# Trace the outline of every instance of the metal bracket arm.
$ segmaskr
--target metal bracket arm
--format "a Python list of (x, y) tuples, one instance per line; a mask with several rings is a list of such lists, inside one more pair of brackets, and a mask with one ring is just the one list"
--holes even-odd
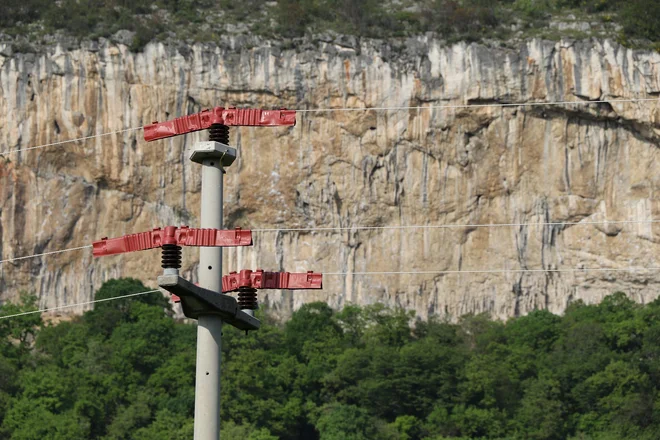
[(158, 277), (158, 285), (172, 294), (180, 298), (184, 315), (189, 318), (197, 319), (202, 315), (206, 315), (211, 314), (220, 316), (224, 322), (228, 323), (237, 328), (243, 330), (256, 330), (260, 328), (260, 321), (252, 316), (238, 309), (236, 298), (199, 287), (177, 275), (163, 275)]
[(157, 228), (151, 231), (127, 235), (116, 238), (104, 238), (93, 243), (93, 255), (97, 257), (144, 250), (162, 247), (162, 245), (169, 244), (180, 246), (217, 247), (250, 246), (252, 242), (251, 231), (238, 228), (234, 230), (206, 229), (168, 226), (163, 229)]
[(210, 128), (213, 124), (220, 124), (228, 126), (293, 126), (296, 122), (296, 111), (283, 109), (279, 110), (245, 109), (216, 107), (196, 114), (180, 117), (170, 121), (160, 122), (155, 122), (144, 127), (144, 138), (147, 142), (202, 130)]
[(322, 274), (309, 271), (305, 273), (275, 272), (266, 272), (260, 269), (255, 271), (249, 270), (243, 270), (239, 273), (233, 272), (222, 277), (222, 288), (223, 292), (232, 292), (237, 290), (242, 287), (248, 287), (258, 289), (322, 289)]

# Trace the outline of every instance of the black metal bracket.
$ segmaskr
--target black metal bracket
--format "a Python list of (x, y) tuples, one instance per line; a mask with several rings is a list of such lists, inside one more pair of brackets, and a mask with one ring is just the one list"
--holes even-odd
[(182, 308), (185, 316), (192, 319), (197, 319), (203, 315), (218, 315), (225, 322), (241, 330), (256, 330), (260, 328), (260, 321), (252, 316), (239, 309), (237, 301), (234, 297), (199, 287), (177, 275), (163, 275), (158, 277), (158, 285), (163, 289), (177, 296), (181, 299)]

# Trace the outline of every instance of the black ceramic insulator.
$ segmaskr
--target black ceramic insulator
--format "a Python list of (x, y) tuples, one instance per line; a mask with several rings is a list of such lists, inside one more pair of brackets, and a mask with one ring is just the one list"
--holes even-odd
[(209, 141), (213, 141), (221, 143), (228, 145), (229, 141), (229, 127), (223, 124), (212, 124), (209, 129)]
[(257, 295), (257, 289), (249, 287), (240, 287), (238, 291), (238, 301), (239, 309), (243, 310), (244, 309), (255, 310), (258, 308)]
[(181, 267), (182, 255), (181, 247), (176, 245), (170, 244), (162, 245), (162, 268), (175, 268), (177, 269)]

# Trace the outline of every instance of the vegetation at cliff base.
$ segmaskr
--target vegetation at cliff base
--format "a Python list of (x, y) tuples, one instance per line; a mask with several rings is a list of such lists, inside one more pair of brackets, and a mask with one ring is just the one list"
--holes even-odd
[(446, 39), (474, 41), (489, 38), (504, 41), (514, 38), (540, 37), (549, 38), (567, 37), (584, 38), (593, 36), (614, 38), (625, 44), (636, 46), (660, 43), (660, 3), (656, 0), (374, 0), (162, 0), (156, 1), (134, 0), (2, 0), (0, 7), (0, 32), (35, 40), (59, 32), (71, 36), (94, 39), (115, 35), (120, 30), (132, 31), (130, 43), (134, 49), (140, 49), (150, 40), (171, 38), (207, 42), (217, 41), (221, 35), (242, 33), (262, 35), (268, 37), (296, 37), (333, 31), (342, 34), (380, 38), (401, 37), (432, 32)]
[[(337, 313), (321, 302), (305, 305), (284, 324), (276, 324), (263, 314), (264, 328), (247, 336), (227, 326), (224, 330), (222, 392), (223, 438), (260, 440), (279, 439), (362, 440), (471, 439), (656, 439), (660, 428), (660, 299), (645, 306), (634, 304), (621, 292), (605, 298), (600, 305), (571, 304), (563, 317), (542, 310), (504, 323), (481, 316), (465, 316), (455, 324), (436, 320), (412, 320), (412, 314), (375, 305), (367, 307), (349, 306)], [(140, 440), (191, 439), (193, 427), (196, 326), (174, 321), (167, 302), (160, 294), (151, 294), (97, 304), (95, 309), (69, 322), (45, 324), (37, 314), (0, 320), (0, 438), (16, 440), (136, 439)], [(99, 299), (148, 290), (140, 282), (130, 279), (107, 281), (95, 295)], [(26, 298), (22, 306), (3, 304), (0, 316), (34, 308), (34, 298)]]

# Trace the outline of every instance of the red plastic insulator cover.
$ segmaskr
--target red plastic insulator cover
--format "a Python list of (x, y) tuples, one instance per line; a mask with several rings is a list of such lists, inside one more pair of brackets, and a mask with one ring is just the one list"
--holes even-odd
[(309, 271), (305, 273), (273, 272), (266, 272), (260, 269), (255, 271), (247, 270), (243, 270), (238, 273), (233, 271), (228, 275), (223, 276), (222, 283), (223, 293), (230, 292), (237, 290), (241, 287), (250, 287), (258, 289), (322, 289), (322, 274)]
[(104, 238), (93, 243), (93, 255), (97, 257), (158, 248), (165, 244), (174, 244), (180, 246), (228, 247), (239, 246), (248, 246), (252, 245), (251, 231), (238, 228), (234, 230), (205, 229), (168, 226), (163, 229), (157, 228), (151, 231), (127, 235), (116, 238)]
[(229, 126), (293, 126), (296, 122), (296, 111), (283, 109), (279, 110), (244, 109), (216, 107), (209, 110), (208, 109), (196, 114), (180, 117), (170, 121), (160, 122), (155, 122), (144, 127), (144, 140), (151, 141), (170, 137), (210, 128), (214, 124), (221, 124)]

